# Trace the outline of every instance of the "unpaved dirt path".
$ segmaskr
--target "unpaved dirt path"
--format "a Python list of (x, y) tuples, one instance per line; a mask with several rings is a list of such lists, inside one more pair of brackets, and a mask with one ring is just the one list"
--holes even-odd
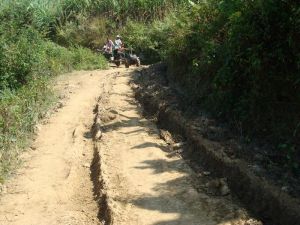
[(142, 117), (141, 109), (135, 100), (133, 92), (129, 84), (133, 76), (132, 72), (124, 72), (117, 75), (108, 99), (102, 100), (103, 104), (99, 104), (100, 111), (99, 115), (106, 118), (105, 114), (111, 110), (118, 112), (118, 117), (110, 122), (102, 123), (102, 128), (104, 132), (101, 142), (97, 144), (100, 157), (101, 170), (107, 202), (109, 223), (120, 225), (217, 225), (248, 225), (261, 224), (248, 216), (242, 208), (233, 202), (231, 196), (222, 197), (210, 196), (204, 191), (197, 188), (197, 177), (182, 158), (172, 152), (164, 141), (159, 138), (159, 132), (154, 123)]
[(98, 211), (98, 207), (93, 197), (93, 187), (90, 175), (90, 165), (92, 161), (93, 153), (92, 141), (87, 134), (93, 122), (93, 109), (98, 97), (106, 86), (111, 85), (110, 81), (112, 80), (114, 71), (95, 71), (91, 72), (79, 72), (61, 77), (58, 82), (58, 86), (69, 99), (65, 101), (65, 106), (60, 109), (53, 115), (45, 125), (39, 125), (39, 131), (33, 146), (33, 150), (27, 152), (23, 157), (25, 162), (12, 179), (7, 182), (7, 194), (3, 195), (0, 202), (0, 225), (53, 225), (60, 224), (65, 225), (69, 224), (92, 225), (100, 224), (97, 217)]
[[(113, 69), (106, 71), (80, 72), (62, 78), (59, 82), (60, 89), (64, 88), (69, 97), (65, 102), (65, 106), (52, 115), (46, 124), (40, 126), (40, 130), (33, 145), (33, 149), (24, 154), (24, 164), (7, 183), (7, 193), (1, 196), (0, 205), (0, 225), (91, 225), (102, 224), (129, 225), (218, 225), (246, 225), (259, 224), (249, 219), (246, 212), (238, 205), (234, 203), (231, 196), (223, 197), (214, 197), (199, 189), (194, 181), (198, 178), (187, 165), (184, 160), (175, 154), (171, 154), (169, 149), (165, 142), (160, 139), (155, 124), (141, 116), (141, 110), (134, 98), (134, 94), (129, 85), (133, 70), (121, 69)], [(95, 115), (94, 107), (96, 103), (103, 133), (101, 141), (92, 140), (91, 129)], [(99, 196), (106, 199), (97, 201)]]

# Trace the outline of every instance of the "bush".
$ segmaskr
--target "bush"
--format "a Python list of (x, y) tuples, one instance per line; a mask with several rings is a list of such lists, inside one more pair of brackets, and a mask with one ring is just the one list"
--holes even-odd
[(107, 27), (109, 21), (103, 18), (95, 17), (94, 18), (80, 17), (77, 22), (68, 22), (63, 26), (58, 28), (58, 30), (55, 39), (56, 42), (63, 46), (71, 46), (78, 45), (86, 47), (92, 49), (101, 49), (103, 45), (106, 41), (106, 39), (109, 35), (109, 31)]
[(107, 63), (104, 57), (94, 54), (91, 50), (80, 47), (74, 47), (68, 48), (62, 47), (52, 42), (46, 38), (52, 31), (57, 30), (56, 23), (61, 19), (56, 16), (59, 11), (56, 7), (51, 10), (51, 4), (44, 1), (31, 1), (27, 0), (7, 1), (2, 1), (0, 9), (0, 89), (0, 182), (3, 180), (11, 168), (17, 161), (18, 154), (26, 145), (28, 138), (33, 133), (33, 128), (36, 123), (44, 114), (51, 105), (54, 100), (53, 93), (51, 89), (51, 78), (57, 74), (74, 70), (86, 69), (107, 68)]
[(86, 48), (78, 47), (74, 48), (71, 48), (72, 54), (72, 58), (75, 70), (81, 70), (102, 69), (107, 67), (107, 62), (103, 56), (101, 54), (100, 56), (96, 55), (90, 50)]
[(191, 2), (189, 6), (183, 7), (167, 15), (163, 20), (145, 24), (138, 22), (129, 22), (124, 29), (123, 34), (125, 41), (152, 62), (160, 60), (166, 60), (168, 64), (168, 75), (170, 80), (180, 85), (190, 97), (190, 103), (199, 105), (219, 118), (224, 120), (247, 139), (254, 137), (271, 143), (274, 149), (269, 152), (278, 162), (282, 163), (294, 171), (299, 167), (297, 161), (300, 157), (300, 128), (300, 91), (299, 75), (300, 71), (300, 47), (298, 41), (300, 34), (300, 5), (294, 1), (273, 0), (237, 1), (230, 0), (226, 1), (211, 0), (196, 4)]
[(141, 57), (142, 63), (153, 63), (159, 61), (161, 58), (159, 54), (159, 52), (157, 48), (157, 42), (151, 38), (152, 29), (151, 28), (146, 26), (142, 23), (141, 23), (130, 21), (124, 28), (122, 32), (122, 37), (124, 37), (124, 42), (125, 42), (127, 46), (126, 47), (134, 49), (139, 56)]
[(4, 88), (12, 88), (10, 89), (18, 88), (23, 85), (27, 83), (30, 78), (30, 76), (34, 71), (32, 70), (38, 70), (40, 64), (43, 64), (43, 57), (42, 59), (39, 46), (42, 41), (37, 32), (31, 29), (26, 29), (19, 31), (6, 31), (0, 38), (0, 71), (1, 75), (0, 80), (0, 90)]
[(49, 85), (49, 81), (45, 78), (40, 77), (31, 81), (27, 85), (20, 88), (17, 92), (6, 89), (0, 93), (0, 134), (1, 132), (0, 141), (0, 182), (6, 177), (12, 166), (14, 166), (17, 161), (18, 154), (27, 144), (28, 137), (33, 132), (33, 128), (36, 123), (44, 114), (52, 103), (54, 99), (52, 90)]
[(143, 22), (147, 22), (152, 21), (158, 19), (162, 19), (171, 11), (184, 4), (188, 2), (187, 0), (117, 0), (113, 1), (109, 0), (97, 0), (92, 3), (92, 11), (97, 14), (103, 15), (115, 21), (117, 21), (119, 26), (121, 27), (125, 25), (127, 21), (127, 19), (131, 19), (135, 21)]
[[(189, 23), (178, 17), (185, 25), (186, 32), (180, 37), (171, 37), (166, 51), (169, 64), (169, 72), (171, 79), (176, 81), (184, 87), (193, 101), (205, 107), (209, 111), (229, 122), (234, 126), (238, 123), (240, 127), (236, 128), (245, 136), (262, 138), (274, 144), (275, 150), (270, 154), (281, 155), (282, 162), (291, 161), (285, 159), (293, 157), (296, 161), (300, 154), (299, 144), (300, 136), (299, 128), (300, 120), (300, 97), (299, 93), (300, 55), (298, 40), (300, 36), (299, 4), (294, 1), (273, 0), (237, 1), (221, 1), (214, 0), (195, 5), (190, 10)], [(177, 25), (172, 28), (179, 31), (183, 28)], [(293, 162), (292, 167), (298, 167)], [(291, 146), (285, 148), (281, 146)]]
[(186, 34), (190, 32), (189, 25), (189, 21), (188, 12), (184, 9), (173, 11), (175, 12), (170, 13), (162, 20), (156, 20), (149, 24), (145, 25), (144, 23), (129, 21), (123, 29), (122, 34), (126, 44), (136, 50), (136, 52), (142, 57), (142, 62), (147, 64), (154, 63), (167, 58), (171, 53), (171, 52), (175, 54), (184, 48), (184, 38)]

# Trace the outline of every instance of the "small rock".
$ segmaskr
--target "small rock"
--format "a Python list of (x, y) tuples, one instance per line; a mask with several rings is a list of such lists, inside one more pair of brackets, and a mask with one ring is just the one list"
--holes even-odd
[(207, 176), (211, 175), (211, 172), (207, 171), (205, 171), (204, 170), (203, 175)]
[(115, 119), (116, 119), (116, 114), (110, 113), (104, 112), (106, 113), (103, 113), (100, 117), (102, 118), (100, 118), (102, 122), (107, 123)]
[(170, 145), (174, 144), (174, 142), (172, 136), (170, 132), (166, 130), (160, 130), (160, 136), (166, 143)]
[(95, 137), (96, 140), (100, 140), (102, 137), (102, 132), (99, 128), (96, 132)]
[(194, 189), (193, 188), (189, 188), (184, 194), (183, 196), (188, 202), (192, 202), (196, 200), (198, 196), (198, 192)]
[(87, 163), (83, 165), (83, 167), (88, 168), (90, 168), (90, 165)]
[(241, 209), (237, 209), (239, 210), (235, 211), (234, 216), (235, 217), (242, 220), (246, 220), (247, 216), (245, 211)]
[(225, 196), (229, 194), (230, 194), (230, 190), (226, 182), (223, 186), (221, 186), (220, 190), (220, 194), (223, 196)]
[(261, 225), (263, 224), (259, 221), (252, 219), (250, 219), (246, 221), (245, 224), (246, 225)]
[(220, 179), (216, 179), (209, 182), (205, 185), (208, 191), (208, 193), (216, 195), (226, 196), (227, 195), (230, 193), (230, 190), (227, 184), (226, 179), (227, 178), (222, 178)]
[(283, 186), (281, 189), (282, 191), (287, 192), (289, 191), (289, 187), (287, 186)]
[(181, 143), (176, 143), (172, 145), (173, 149), (177, 149), (181, 148), (186, 144), (183, 142), (179, 142)]
[(57, 108), (61, 108), (64, 107), (63, 101), (62, 103), (61, 101), (57, 103)]
[(100, 117), (99, 114), (96, 118), (95, 124), (96, 123), (97, 124), (101, 124), (101, 122), (102, 122)]
[(109, 113), (111, 114), (108, 115), (110, 120), (112, 120), (116, 119), (116, 114)]

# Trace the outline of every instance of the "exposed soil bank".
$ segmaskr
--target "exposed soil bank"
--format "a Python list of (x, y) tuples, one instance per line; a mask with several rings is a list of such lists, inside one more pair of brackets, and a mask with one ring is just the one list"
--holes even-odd
[(94, 122), (92, 126), (89, 134), (93, 141), (93, 146), (94, 150), (93, 159), (91, 166), (91, 180), (92, 178), (94, 188), (93, 189), (95, 198), (98, 204), (99, 210), (98, 214), (98, 218), (102, 223), (103, 225), (107, 225), (112, 224), (112, 212), (111, 207), (109, 203), (109, 198), (106, 193), (107, 193), (107, 186), (103, 177), (102, 165), (99, 142), (102, 137), (101, 118), (101, 114), (103, 111), (102, 107), (108, 99), (108, 96), (112, 87), (113, 81), (118, 73), (113, 73), (110, 82), (105, 84), (103, 83), (101, 96), (99, 96), (97, 103), (93, 111), (95, 116), (94, 118)]
[[(196, 174), (181, 157), (174, 153), (167, 143), (160, 138), (159, 131), (154, 123), (150, 120), (145, 119), (142, 115), (142, 109), (135, 100), (134, 93), (129, 84), (135, 70), (128, 69), (117, 74), (111, 89), (105, 90), (96, 108), (95, 122), (92, 131), (95, 147), (94, 165), (95, 177), (99, 179), (94, 181), (100, 206), (100, 216), (104, 223), (120, 225), (228, 225), (261, 225), (262, 223), (254, 219), (231, 195), (225, 180), (211, 180), (206, 170)], [(219, 193), (207, 193), (219, 188), (223, 189)]]
[(262, 218), (266, 223), (282, 225), (293, 225), (300, 224), (300, 208), (299, 199), (292, 197), (265, 177), (257, 175), (249, 169), (249, 164), (243, 160), (238, 158), (233, 158), (224, 151), (220, 141), (213, 141), (200, 134), (194, 121), (188, 119), (180, 109), (180, 100), (176, 93), (169, 88), (166, 80), (158, 78), (162, 73), (160, 66), (154, 66), (149, 69), (145, 69), (136, 75), (135, 83), (133, 87), (136, 93), (136, 97), (143, 106), (146, 112), (151, 115), (156, 117), (158, 125), (163, 129), (169, 130), (172, 134), (183, 136), (188, 145), (182, 153), (185, 158), (191, 160), (195, 164), (200, 163), (219, 177), (226, 177), (231, 191), (250, 209)]

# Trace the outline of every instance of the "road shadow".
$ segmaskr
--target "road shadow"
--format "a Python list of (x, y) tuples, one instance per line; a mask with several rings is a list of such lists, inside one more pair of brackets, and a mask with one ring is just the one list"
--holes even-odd
[[(231, 224), (233, 225), (244, 224), (240, 222), (245, 220), (244, 214), (236, 214), (241, 210), (245, 210), (239, 205), (235, 205), (231, 204), (232, 198), (231, 196), (224, 197), (208, 195), (201, 187), (206, 185), (195, 180), (198, 178), (192, 172), (182, 159), (173, 159), (169, 160), (163, 159), (157, 160), (149, 160), (142, 162), (142, 165), (134, 168), (145, 170), (152, 170), (153, 175), (156, 175), (165, 173), (176, 174), (174, 179), (170, 179), (166, 178), (165, 182), (158, 181), (152, 189), (153, 193), (151, 194), (140, 196), (127, 200), (130, 203), (141, 209), (156, 212), (158, 211), (166, 216), (173, 215), (171, 219), (151, 223), (154, 225), (206, 225)], [(143, 145), (137, 146), (137, 149), (146, 148), (154, 146), (156, 144), (146, 143)]]
[(139, 149), (143, 150), (141, 149), (154, 148), (158, 148), (165, 152), (170, 153), (171, 151), (169, 147), (163, 144), (160, 144), (152, 142), (145, 142), (145, 143), (138, 145), (135, 146), (130, 149)]
[[(208, 195), (201, 189), (201, 185), (205, 186), (205, 183), (198, 182), (197, 179), (183, 159), (177, 158), (167, 159), (163, 158), (156, 160), (147, 160), (142, 162), (141, 165), (134, 167), (134, 169), (151, 171), (153, 175), (158, 177), (156, 181), (151, 189), (151, 193), (138, 196), (121, 197), (115, 200), (119, 201), (125, 204), (131, 204), (142, 210), (148, 211), (147, 215), (152, 215), (148, 212), (160, 212), (162, 216), (169, 219), (162, 220), (157, 222), (157, 218), (148, 218), (147, 224), (160, 225), (208, 225), (229, 224), (233, 225), (235, 220), (241, 220), (240, 216), (233, 213), (240, 208), (230, 204), (231, 196), (225, 197), (229, 199), (218, 197), (213, 197)], [(102, 129), (106, 132), (121, 130), (123, 128), (131, 128), (133, 129), (122, 134), (137, 134), (155, 126), (152, 122), (138, 116), (127, 116), (120, 112), (118, 113), (121, 120), (112, 122), (103, 126)], [(137, 152), (151, 148), (158, 148), (163, 151), (169, 153), (170, 149), (164, 144), (160, 144), (148, 141), (130, 148), (137, 151)], [(130, 105), (126, 108), (122, 108), (123, 111), (136, 110), (141, 115), (141, 107), (137, 107), (135, 100), (126, 100)], [(169, 176), (162, 176), (166, 173), (169, 173)]]

